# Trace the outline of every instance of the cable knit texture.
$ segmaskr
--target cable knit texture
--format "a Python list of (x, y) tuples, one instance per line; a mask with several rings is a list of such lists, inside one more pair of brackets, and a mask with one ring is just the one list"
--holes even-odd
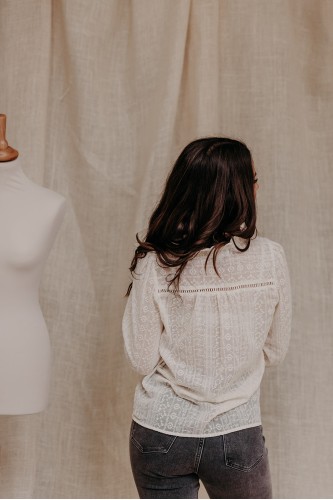
[[(215, 272), (211, 253), (205, 272), (204, 264), (210, 249), (203, 249), (187, 264), (181, 276), (178, 296), (172, 286), (168, 292), (166, 277), (173, 276), (175, 268), (164, 268), (160, 266), (155, 252), (151, 252), (138, 261), (132, 289), (125, 308), (122, 325), (125, 354), (132, 368), (144, 377), (136, 386), (132, 419), (143, 426), (168, 434), (192, 437), (209, 437), (227, 433), (261, 424), (260, 401), (260, 385), (266, 366), (276, 365), (282, 362), (287, 352), (290, 340), (292, 311), (290, 278), (284, 250), (280, 244), (262, 236), (252, 239), (248, 250), (242, 253), (236, 248), (232, 240), (217, 253), (217, 265), (220, 277)], [(246, 240), (235, 236), (237, 247), (246, 247)]]

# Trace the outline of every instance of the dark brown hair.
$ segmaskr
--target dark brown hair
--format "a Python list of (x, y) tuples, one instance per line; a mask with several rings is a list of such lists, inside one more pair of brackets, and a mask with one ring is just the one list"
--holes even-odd
[[(250, 245), (250, 240), (256, 231), (256, 209), (253, 185), (255, 181), (253, 172), (251, 152), (244, 143), (234, 139), (219, 137), (207, 137), (192, 141), (181, 152), (168, 176), (162, 197), (151, 215), (146, 236), (143, 241), (136, 235), (138, 244), (130, 268), (132, 277), (139, 259), (144, 258), (148, 252), (155, 251), (159, 262), (163, 267), (178, 267), (174, 276), (169, 282), (169, 287), (174, 281), (174, 286), (178, 289), (181, 274), (189, 260), (195, 257), (200, 249), (212, 247), (205, 262), (205, 269), (212, 250), (214, 270), (219, 274), (216, 268), (216, 257), (218, 250), (232, 239), (235, 246), (239, 251), (246, 251)], [(237, 247), (233, 236), (239, 236), (249, 240), (244, 248)], [(132, 283), (128, 287), (126, 297), (130, 294)]]

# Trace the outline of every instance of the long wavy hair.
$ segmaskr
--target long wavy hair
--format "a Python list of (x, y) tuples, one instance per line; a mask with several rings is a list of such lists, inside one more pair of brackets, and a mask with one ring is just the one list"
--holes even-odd
[[(172, 279), (168, 280), (169, 286), (173, 283), (178, 292), (181, 274), (189, 260), (193, 259), (201, 249), (212, 247), (205, 260), (205, 270), (209, 256), (213, 250), (213, 264), (215, 272), (219, 275), (216, 265), (216, 257), (219, 250), (232, 239), (235, 246), (241, 252), (248, 250), (252, 236), (256, 231), (256, 208), (253, 184), (258, 180), (254, 178), (252, 156), (246, 144), (236, 139), (220, 137), (206, 137), (192, 141), (181, 152), (167, 178), (164, 190), (160, 200), (150, 217), (148, 230), (143, 241), (135, 234), (138, 244), (129, 268), (133, 278), (138, 259), (144, 258), (148, 252), (156, 252), (159, 264), (163, 267), (177, 268)], [(235, 235), (248, 240), (245, 247), (239, 249), (234, 240)], [(132, 285), (131, 281), (126, 294), (129, 297)]]

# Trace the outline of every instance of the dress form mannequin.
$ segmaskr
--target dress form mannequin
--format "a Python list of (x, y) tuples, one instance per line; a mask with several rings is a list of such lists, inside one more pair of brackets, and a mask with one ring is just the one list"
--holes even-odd
[(24, 160), (18, 157), (18, 152), (9, 147), (4, 137), (5, 125), (5, 115), (0, 115), (0, 415), (32, 414), (45, 410), (48, 404), (51, 367), (51, 353), (49, 335), (39, 302), (39, 284), (43, 269), (64, 216), (66, 199), (61, 195), (35, 183), (23, 173)]

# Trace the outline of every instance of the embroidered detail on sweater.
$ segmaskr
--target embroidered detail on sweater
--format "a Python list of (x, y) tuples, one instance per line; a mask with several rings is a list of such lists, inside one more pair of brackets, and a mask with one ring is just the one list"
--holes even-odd
[[(251, 288), (263, 286), (274, 285), (274, 281), (266, 281), (268, 282), (259, 283), (241, 284), (233, 286), (219, 287), (200, 288), (192, 289), (182, 289), (178, 290), (178, 293), (187, 293), (204, 292), (208, 292), (223, 291), (239, 289), (244, 288)], [(173, 293), (177, 293), (177, 290), (169, 290), (166, 288), (162, 289), (158, 289), (158, 293), (166, 293), (164, 292)]]
[(219, 435), (260, 424), (260, 385), (266, 367), (275, 366), (283, 361), (288, 349), (291, 331), (292, 303), (290, 280), (286, 257), (282, 246), (271, 240), (258, 236), (246, 252), (220, 252), (217, 256), (216, 265), (220, 275), (219, 279), (210, 260), (205, 271), (203, 255), (198, 255), (189, 261), (183, 271), (179, 285), (179, 301), (175, 285), (167, 286), (170, 270), (159, 267), (153, 252), (138, 261), (136, 271), (139, 279), (134, 279), (132, 288), (124, 313), (122, 324), (125, 353), (133, 369), (143, 377), (136, 387), (133, 408), (133, 419), (143, 426), (168, 434), (199, 437)]

